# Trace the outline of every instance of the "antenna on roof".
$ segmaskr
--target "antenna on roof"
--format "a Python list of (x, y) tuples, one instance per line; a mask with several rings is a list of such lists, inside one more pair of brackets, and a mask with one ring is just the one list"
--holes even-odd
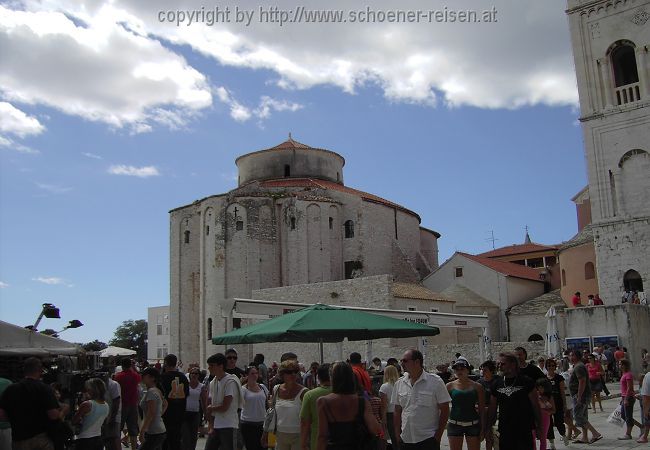
[(493, 250), (495, 249), (495, 241), (500, 239), (494, 237), (494, 232), (495, 231), (491, 230), (488, 232), (490, 233), (490, 237), (484, 240), (491, 242)]
[(524, 244), (528, 244), (532, 243), (528, 232), (529, 228), (526, 224), (525, 228), (525, 232), (526, 231)]
[(288, 139), (291, 140), (292, 140), (292, 136), (291, 132), (289, 132)]

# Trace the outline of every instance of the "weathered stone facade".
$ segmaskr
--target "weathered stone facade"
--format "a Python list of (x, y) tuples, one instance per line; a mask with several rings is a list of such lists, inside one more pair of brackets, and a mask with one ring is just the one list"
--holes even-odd
[(568, 0), (568, 13), (575, 61), (588, 172), (591, 207), (600, 297), (609, 305), (619, 303), (624, 284), (640, 290), (650, 282), (650, 153), (650, 59), (647, 51), (650, 40), (649, 1)]
[(278, 146), (242, 156), (237, 161), (240, 172), (240, 185), (230, 192), (205, 198), (170, 211), (170, 290), (171, 350), (185, 361), (204, 361), (213, 349), (210, 342), (211, 336), (233, 329), (226, 317), (234, 298), (250, 298), (253, 291), (273, 287), (303, 285), (376, 275), (388, 274), (397, 281), (417, 282), (437, 267), (437, 233), (420, 226), (420, 216), (406, 208), (379, 197), (343, 186), (343, 158), (332, 151), (308, 147), (291, 139)]

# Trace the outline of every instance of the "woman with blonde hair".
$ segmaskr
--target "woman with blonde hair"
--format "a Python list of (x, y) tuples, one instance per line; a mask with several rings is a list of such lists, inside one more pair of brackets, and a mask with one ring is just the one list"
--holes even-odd
[[(276, 450), (300, 450), (301, 443), (300, 438), (300, 412), (302, 404), (302, 399), (307, 390), (305, 387), (297, 382), (297, 375), (299, 372), (299, 367), (297, 361), (293, 360), (286, 360), (281, 363), (278, 373), (283, 382), (275, 386), (273, 390), (272, 399), (275, 397), (275, 404), (277, 427), (277, 443)], [(262, 443), (267, 444), (269, 435), (265, 432), (262, 436)]]
[(399, 378), (399, 373), (396, 367), (389, 365), (384, 369), (383, 383), (378, 391), (382, 402), (382, 418), (391, 441), (391, 445), (394, 450), (399, 450), (399, 440), (395, 433), (393, 418), (395, 405), (390, 403), (390, 401), (395, 383)]
[(109, 405), (105, 402), (106, 385), (100, 378), (90, 378), (84, 384), (84, 394), (86, 401), (82, 402), (73, 419), (73, 423), (81, 423), (82, 427), (75, 441), (75, 448), (79, 450), (103, 450), (103, 441), (101, 437), (101, 429), (105, 419), (108, 415), (109, 411)]

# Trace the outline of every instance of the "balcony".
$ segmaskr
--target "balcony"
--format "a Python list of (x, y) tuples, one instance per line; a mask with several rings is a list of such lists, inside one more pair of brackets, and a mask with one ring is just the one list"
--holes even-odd
[(641, 99), (639, 82), (629, 84), (615, 88), (615, 95), (616, 101), (618, 106), (638, 101)]

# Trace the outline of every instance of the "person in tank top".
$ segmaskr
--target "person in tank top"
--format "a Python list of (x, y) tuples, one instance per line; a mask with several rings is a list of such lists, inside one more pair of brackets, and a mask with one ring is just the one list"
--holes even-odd
[(370, 434), (383, 437), (382, 429), (371, 409), (369, 402), (355, 393), (355, 376), (351, 366), (343, 361), (334, 365), (331, 378), (332, 388), (332, 393), (319, 398), (316, 402), (319, 416), (319, 429), (317, 450), (356, 450), (360, 447), (357, 432), (357, 424), (362, 418)]
[(450, 414), (447, 424), (447, 434), (451, 450), (462, 450), (464, 441), (466, 441), (468, 450), (479, 450), (484, 436), (485, 414), (485, 400), (484, 389), (482, 385), (469, 379), (470, 364), (464, 359), (458, 359), (452, 366), (457, 379), (446, 384), (446, 386), (451, 398), (451, 407)]
[(77, 436), (75, 442), (75, 450), (103, 450), (103, 441), (101, 437), (101, 432), (102, 426), (109, 413), (109, 406), (105, 400), (106, 386), (104, 382), (98, 378), (90, 378), (84, 384), (84, 395), (87, 399), (79, 407), (73, 419), (73, 423), (81, 423), (81, 430)]

